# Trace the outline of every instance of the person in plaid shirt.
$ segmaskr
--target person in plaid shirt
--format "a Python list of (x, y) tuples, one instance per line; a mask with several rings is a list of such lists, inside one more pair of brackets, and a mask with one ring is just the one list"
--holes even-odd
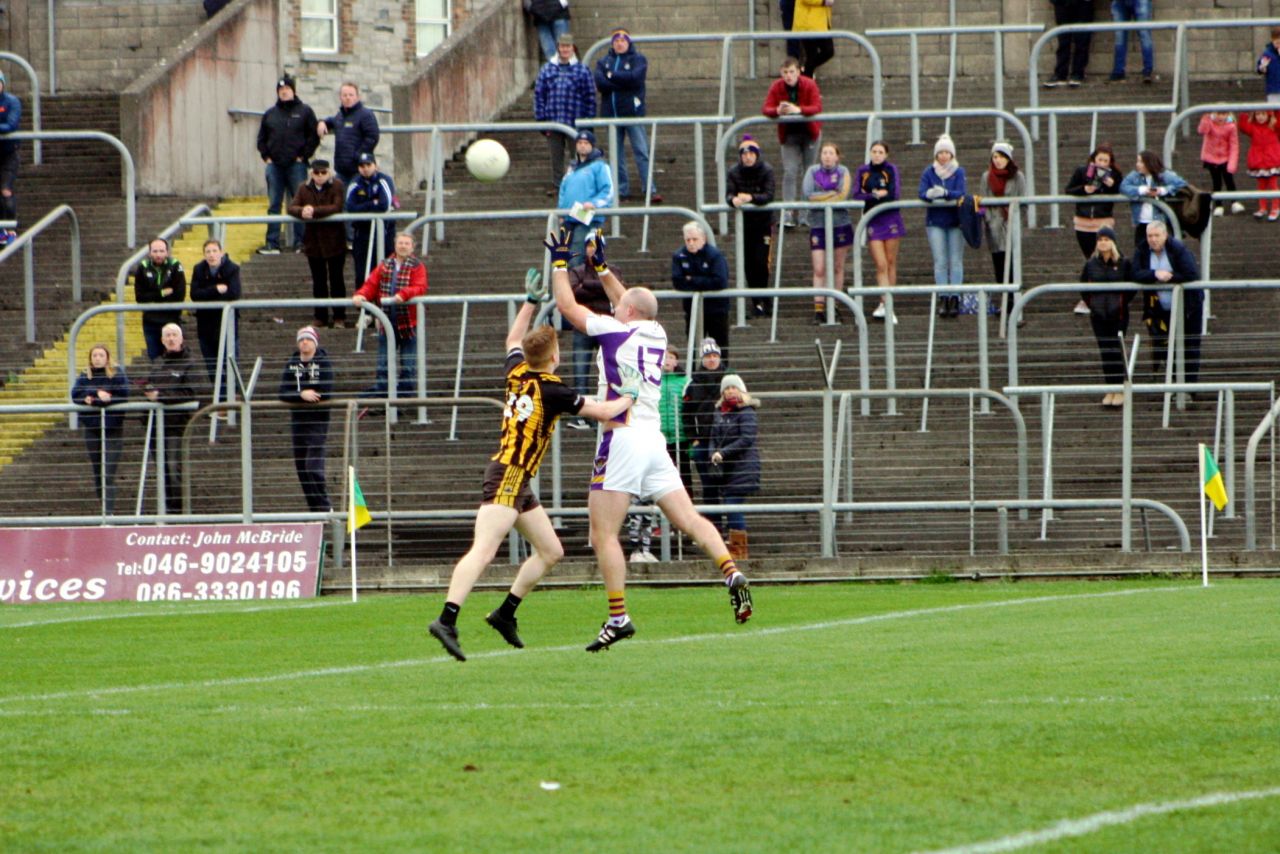
[[(388, 315), (395, 337), (399, 361), (397, 396), (414, 396), (416, 391), (417, 358), (416, 354), (417, 310), (409, 305), (399, 309), (396, 305), (427, 294), (428, 280), (425, 263), (414, 254), (415, 242), (411, 234), (403, 232), (395, 237), (395, 252), (375, 267), (353, 297), (354, 306), (361, 307), (365, 300), (377, 301)], [(386, 328), (380, 328), (375, 386), (363, 392), (362, 396), (385, 397), (388, 389)], [(385, 304), (386, 299), (394, 299), (394, 304)]]
[[(596, 91), (594, 79), (590, 70), (578, 60), (571, 34), (560, 34), (557, 43), (557, 55), (543, 66), (536, 80), (534, 94), (534, 116), (536, 121), (553, 121), (575, 126), (578, 119), (596, 117)], [(546, 195), (552, 197), (558, 196), (559, 185), (565, 170), (565, 148), (567, 140), (562, 133), (546, 132), (553, 185)]]

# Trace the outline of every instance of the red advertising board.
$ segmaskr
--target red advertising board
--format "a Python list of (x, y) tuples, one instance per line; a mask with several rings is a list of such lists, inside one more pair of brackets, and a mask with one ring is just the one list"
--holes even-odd
[(290, 524), (0, 529), (0, 604), (117, 600), (176, 601), (291, 599), (315, 597), (319, 584), (323, 526), (320, 522)]

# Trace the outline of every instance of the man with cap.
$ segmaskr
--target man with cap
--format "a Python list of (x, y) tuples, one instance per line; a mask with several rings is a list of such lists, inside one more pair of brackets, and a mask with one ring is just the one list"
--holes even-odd
[[(601, 95), (601, 115), (608, 118), (645, 117), (647, 58), (637, 51), (626, 28), (616, 28), (611, 35), (611, 51), (598, 61), (595, 71), (595, 83)], [(640, 124), (615, 127), (611, 143), (616, 147), (618, 154), (617, 188), (619, 200), (626, 200), (630, 194), (630, 185), (625, 160), (625, 148), (622, 142), (624, 136), (630, 143), (641, 186), (649, 186), (648, 196), (654, 204), (660, 204), (663, 200), (657, 189), (656, 182), (650, 183), (648, 142), (645, 127)]]
[[(383, 213), (399, 209), (400, 205), (393, 179), (379, 170), (375, 156), (370, 152), (362, 152), (357, 159), (357, 175), (347, 187), (345, 205), (346, 211), (350, 213)], [(353, 257), (356, 282), (363, 282), (372, 268), (394, 250), (395, 224), (392, 220), (383, 220), (383, 242), (381, 246), (377, 246), (377, 233), (374, 229), (374, 220), (353, 222)]]
[[(775, 175), (773, 169), (763, 158), (760, 146), (751, 135), (744, 135), (738, 147), (738, 163), (728, 170), (726, 186), (726, 202), (734, 208), (745, 208), (742, 218), (744, 265), (747, 288), (762, 289), (769, 287), (769, 258), (773, 216), (771, 211), (751, 210), (755, 206), (769, 205), (775, 198)], [(757, 297), (753, 299), (753, 314), (759, 318), (766, 314), (768, 303), (763, 298)]]
[[(342, 212), (345, 192), (342, 183), (334, 177), (328, 161), (318, 159), (311, 162), (309, 180), (298, 188), (288, 209), (289, 214), (310, 224), (303, 236), (303, 251), (309, 263), (313, 286), (313, 296), (318, 299), (340, 299), (346, 296), (344, 274), (346, 243), (345, 228), (341, 222), (322, 222), (328, 217)], [(330, 326), (328, 307), (316, 306), (314, 310), (317, 323), (322, 326)], [(334, 307), (333, 320), (335, 324), (346, 326), (345, 307)]]
[(708, 447), (716, 405), (720, 392), (720, 384), (724, 374), (719, 346), (713, 338), (704, 338), (699, 347), (701, 366), (694, 371), (684, 391), (681, 415), (685, 439), (688, 443), (691, 457), (703, 484), (702, 503), (707, 504), (719, 503), (717, 480), (710, 471)]
[(583, 212), (578, 216), (566, 216), (561, 225), (572, 230), (573, 264), (581, 263), (584, 256), (584, 246), (588, 233), (604, 227), (604, 218), (595, 213), (596, 209), (612, 206), (614, 189), (611, 174), (601, 151), (597, 148), (595, 135), (589, 130), (580, 130), (576, 136), (574, 156), (560, 184), (557, 208), (570, 209), (580, 204)]
[(318, 332), (312, 325), (299, 329), (296, 335), (297, 348), (287, 362), (280, 379), (278, 399), (295, 405), (290, 411), (293, 457), (298, 478), (310, 512), (329, 512), (332, 508), (327, 492), (325, 469), (326, 444), (330, 418), (329, 409), (317, 405), (331, 398), (334, 384), (334, 374), (327, 352), (319, 346)]
[[(580, 63), (576, 55), (572, 35), (563, 32), (557, 40), (556, 55), (542, 67), (535, 83), (534, 94), (534, 116), (537, 121), (558, 122), (574, 126), (579, 118), (594, 118), (596, 114), (596, 94), (594, 81), (590, 70)], [(564, 170), (566, 139), (562, 133), (546, 131), (553, 187), (546, 194), (554, 198), (557, 194)]]
[[(16, 202), (14, 196), (14, 190), (19, 167), (19, 156), (20, 142), (8, 140), (8, 134), (19, 130), (21, 114), (21, 104), (18, 98), (7, 90), (7, 77), (0, 70), (0, 219), (17, 221)], [(6, 245), (17, 237), (15, 229), (4, 229), (0, 234), (0, 246)]]
[[(315, 111), (296, 97), (296, 82), (292, 76), (285, 74), (277, 82), (277, 101), (262, 117), (257, 138), (257, 148), (265, 167), (268, 195), (268, 214), (279, 214), (286, 195), (291, 199), (307, 178), (307, 164), (320, 144)], [(276, 222), (267, 226), (264, 246), (258, 250), (260, 255), (279, 254), (281, 226)], [(294, 225), (294, 245), (298, 249), (303, 243), (304, 226)]]

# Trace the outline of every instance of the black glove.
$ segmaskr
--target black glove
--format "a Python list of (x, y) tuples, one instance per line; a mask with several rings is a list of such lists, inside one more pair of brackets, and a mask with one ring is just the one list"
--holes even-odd
[(570, 245), (572, 234), (571, 228), (562, 227), (555, 233), (549, 234), (544, 244), (551, 254), (552, 268), (567, 269), (572, 253)]
[(608, 269), (605, 253), (606, 240), (602, 229), (595, 229), (590, 234), (586, 242), (586, 252), (591, 258), (593, 266), (598, 275), (602, 276)]

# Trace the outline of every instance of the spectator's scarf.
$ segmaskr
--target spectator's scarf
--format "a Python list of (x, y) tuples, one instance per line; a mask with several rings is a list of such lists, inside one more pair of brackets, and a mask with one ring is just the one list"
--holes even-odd
[(950, 178), (955, 173), (958, 168), (958, 160), (954, 157), (945, 167), (938, 163), (935, 158), (932, 167), (936, 175), (944, 181)]
[[(990, 165), (988, 172), (988, 183), (992, 191), (992, 195), (996, 197), (1005, 197), (1008, 180), (1015, 174), (1013, 169), (1007, 167), (1002, 170)], [(1008, 220), (1008, 207), (1002, 207), (998, 209), (1003, 219)]]

